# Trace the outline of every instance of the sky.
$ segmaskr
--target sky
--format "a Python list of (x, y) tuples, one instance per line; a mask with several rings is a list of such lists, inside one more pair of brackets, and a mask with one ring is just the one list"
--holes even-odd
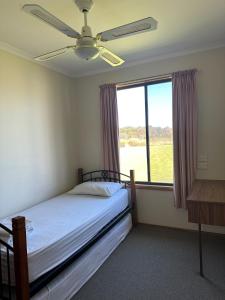
[[(132, 88), (120, 90), (117, 93), (118, 106), (119, 120), (119, 126), (120, 128), (129, 126), (134, 127), (145, 126), (145, 108), (144, 87), (135, 87), (137, 88)], [(172, 127), (172, 84), (170, 81), (165, 83), (161, 83), (148, 86), (148, 97), (149, 119), (149, 125), (156, 127)]]

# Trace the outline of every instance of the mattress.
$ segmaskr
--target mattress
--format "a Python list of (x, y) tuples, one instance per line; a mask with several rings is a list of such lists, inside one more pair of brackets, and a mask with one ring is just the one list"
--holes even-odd
[(61, 263), (89, 241), (93, 237), (108, 223), (128, 206), (128, 191), (122, 188), (111, 197), (103, 197), (87, 195), (78, 195), (64, 194), (43, 202), (29, 209), (20, 212), (15, 215), (21, 215), (32, 221), (33, 231), (27, 235), (28, 264), (29, 270), (29, 282), (32, 282), (36, 279)]
[(72, 298), (79, 290), (91, 277), (118, 246), (125, 238), (129, 232), (132, 226), (132, 219), (130, 214), (128, 214), (119, 222), (103, 237), (97, 242), (75, 262), (53, 280), (44, 288), (41, 291), (31, 298), (31, 300), (68, 300)]

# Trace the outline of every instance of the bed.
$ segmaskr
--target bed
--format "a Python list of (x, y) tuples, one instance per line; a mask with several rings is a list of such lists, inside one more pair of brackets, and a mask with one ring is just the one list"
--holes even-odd
[[(89, 195), (72, 195), (68, 193), (50, 199), (20, 213), (21, 216), (12, 216), (12, 231), (0, 223), (1, 230), (7, 231), (12, 237), (12, 243), (7, 243), (0, 239), (0, 299), (34, 300), (39, 299), (70, 299), (95, 272), (130, 231), (132, 224), (136, 223), (136, 217), (135, 202), (136, 196), (134, 178), (134, 172), (130, 170), (130, 176), (107, 170), (101, 170), (84, 173), (82, 169), (78, 169), (78, 183), (106, 181), (123, 183), (124, 187), (108, 198)], [(26, 237), (25, 222), (26, 218), (32, 220), (34, 231)]]

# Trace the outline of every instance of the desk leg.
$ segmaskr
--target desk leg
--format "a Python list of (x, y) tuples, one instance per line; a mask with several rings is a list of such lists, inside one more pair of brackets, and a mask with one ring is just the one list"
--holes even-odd
[(198, 224), (199, 238), (199, 254), (200, 270), (200, 276), (203, 277), (204, 277), (203, 271), (203, 267), (202, 252), (202, 236), (201, 227), (201, 223)]

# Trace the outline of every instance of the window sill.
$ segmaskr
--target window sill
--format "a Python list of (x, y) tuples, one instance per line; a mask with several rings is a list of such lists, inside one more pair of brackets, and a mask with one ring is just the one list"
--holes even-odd
[(138, 184), (137, 184), (135, 184), (136, 188), (137, 189), (152, 190), (167, 191), (173, 191), (173, 186), (155, 185)]

